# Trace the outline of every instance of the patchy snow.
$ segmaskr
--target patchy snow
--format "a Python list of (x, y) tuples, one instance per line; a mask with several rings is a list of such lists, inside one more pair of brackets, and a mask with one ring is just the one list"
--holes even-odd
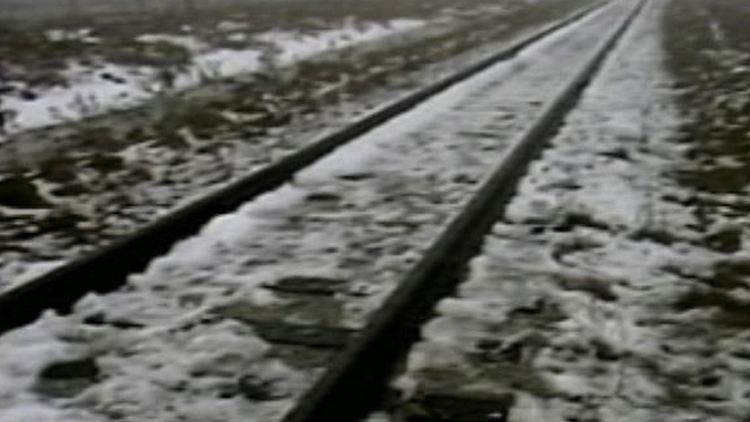
[[(133, 421), (275, 421), (316, 375), (315, 370), (294, 369), (270, 352), (275, 347), (257, 337), (251, 326), (237, 322), (226, 309), (252, 309), (254, 317), (270, 314), (289, 322), (358, 328), (404, 275), (462, 205), (503, 152), (575, 70), (573, 64), (599, 41), (590, 35), (602, 31), (618, 18), (619, 9), (609, 8), (600, 19), (590, 18), (547, 40), (516, 59), (495, 66), (357, 140), (298, 175), (294, 181), (243, 206), (239, 211), (214, 219), (196, 236), (179, 243), (170, 253), (153, 261), (143, 274), (132, 276), (124, 288), (103, 296), (92, 295), (79, 302), (70, 316), (45, 315), (40, 321), (0, 337), (0, 421), (19, 422), (30, 407), (37, 415), (57, 420), (102, 421), (118, 417)], [(288, 276), (312, 276), (343, 280), (346, 286), (323, 306), (305, 307), (296, 299), (282, 296), (261, 287)], [(46, 384), (41, 373), (53, 363), (87, 360), (95, 375), (79, 381), (80, 389), (64, 396)], [(237, 390), (243, 375), (273, 389), (262, 398), (251, 398)], [(551, 63), (572, 64), (556, 68)]]
[[(112, 109), (131, 107), (151, 98), (153, 94), (146, 89), (153, 71), (148, 70), (144, 78), (143, 70), (108, 64), (102, 70), (82, 69), (78, 64), (71, 64), (67, 72), (72, 82), (72, 87), (62, 87), (58, 86), (44, 90), (36, 100), (27, 100), (14, 96), (3, 96), (3, 109), (12, 110), (15, 114), (7, 129), (11, 133), (33, 128), (71, 121), (103, 113)], [(100, 76), (104, 71), (123, 79), (122, 83), (106, 80)]]
[[(256, 40), (269, 45), (265, 48), (257, 47), (242, 49), (209, 49), (194, 35), (143, 34), (136, 39), (143, 43), (168, 42), (185, 48), (193, 54), (191, 64), (162, 70), (148, 67), (119, 66), (109, 63), (90, 68), (71, 62), (64, 73), (71, 85), (66, 87), (57, 86), (37, 92), (38, 98), (31, 100), (24, 99), (14, 94), (1, 96), (2, 108), (13, 113), (12, 118), (6, 129), (11, 134), (30, 129), (73, 121), (114, 110), (130, 108), (143, 103), (161, 92), (191, 88), (213, 79), (228, 77), (264, 70), (269, 66), (284, 66), (330, 50), (343, 48), (421, 27), (427, 22), (410, 19), (395, 19), (384, 24), (348, 25), (339, 28), (318, 31), (312, 34), (283, 31), (273, 31), (255, 36)], [(174, 76), (173, 86), (167, 86), (162, 76), (165, 71)]]
[(184, 48), (192, 53), (200, 53), (208, 48), (208, 44), (201, 40), (196, 36), (186, 35), (162, 34), (142, 34), (135, 38), (136, 41), (144, 43), (166, 43), (175, 45)]
[(223, 20), (217, 24), (216, 28), (219, 30), (228, 32), (231, 31), (239, 31), (247, 28), (249, 23), (229, 20)]
[(256, 39), (272, 44), (279, 51), (278, 58), (279, 64), (287, 64), (327, 51), (346, 47), (363, 42), (388, 36), (395, 33), (417, 29), (425, 25), (424, 21), (412, 19), (397, 19), (390, 21), (387, 25), (373, 24), (357, 24), (349, 23), (334, 31), (327, 30), (306, 34), (284, 31), (274, 31), (261, 35)]
[(82, 28), (75, 30), (53, 29), (44, 31), (45, 37), (51, 41), (55, 42), (72, 41), (80, 41), (93, 44), (99, 43), (102, 40), (98, 37), (91, 35), (92, 31), (90, 28)]

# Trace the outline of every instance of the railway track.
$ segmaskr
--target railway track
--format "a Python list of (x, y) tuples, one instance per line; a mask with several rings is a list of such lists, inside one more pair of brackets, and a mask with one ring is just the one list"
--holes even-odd
[[(539, 32), (423, 91), (384, 107), (350, 127), (179, 212), (124, 241), (0, 296), (0, 328), (5, 331), (30, 323), (46, 308), (72, 312), (63, 318), (49, 315), (2, 338), (12, 346), (45, 337), (56, 351), (26, 372), (33, 389), (45, 404), (71, 400), (60, 412), (81, 412), (91, 419), (159, 417), (174, 420), (214, 420), (198, 409), (186, 415), (194, 401), (211, 400), (215, 419), (283, 420), (287, 422), (357, 420), (384, 403), (388, 377), (419, 335), (420, 326), (430, 315), (437, 300), (451, 292), (464, 275), (468, 260), (477, 253), (481, 240), (503, 209), (529, 164), (575, 106), (581, 94), (646, 3), (617, 1), (581, 12)], [(482, 411), (465, 421), (505, 420), (507, 403), (484, 401)], [(157, 389), (138, 404), (116, 393), (139, 386)], [(67, 383), (75, 386), (73, 397), (58, 390)], [(173, 245), (211, 220), (197, 236)], [(442, 401), (460, 403), (461, 399), (446, 397)], [(239, 212), (215, 218), (240, 206)], [(161, 374), (171, 364), (180, 368)], [(119, 289), (109, 294), (82, 296)]]
[(155, 221), (137, 232), (101, 249), (14, 288), (0, 293), (0, 332), (33, 321), (45, 309), (54, 309), (64, 312), (76, 301), (89, 292), (106, 292), (120, 287), (129, 275), (140, 271), (154, 258), (168, 251), (174, 243), (193, 234), (214, 216), (234, 210), (243, 203), (278, 187), (292, 178), (295, 173), (356, 138), (494, 64), (511, 58), (530, 45), (591, 13), (599, 6), (594, 6), (545, 27), (520, 39), (498, 52), (420, 90), (386, 104), (338, 131), (325, 135), (308, 146), (274, 163), (248, 175)]

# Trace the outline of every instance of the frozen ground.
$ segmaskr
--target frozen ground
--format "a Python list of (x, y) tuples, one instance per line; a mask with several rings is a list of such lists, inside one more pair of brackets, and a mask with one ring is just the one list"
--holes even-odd
[[(471, 273), (457, 296), (441, 302), (438, 316), (423, 329), (423, 341), (413, 349), (408, 361), (408, 371), (397, 383), (412, 400), (433, 391), (515, 396), (509, 420), (513, 422), (570, 421), (627, 422), (654, 421), (743, 421), (750, 417), (750, 352), (746, 320), (749, 298), (747, 280), (738, 277), (731, 268), (748, 265), (748, 249), (716, 248), (727, 229), (748, 223), (746, 217), (732, 220), (717, 218), (709, 227), (702, 224), (694, 189), (675, 177), (688, 162), (685, 153), (690, 147), (681, 134), (685, 121), (678, 104), (674, 81), (666, 72), (660, 34), (664, 2), (651, 2), (646, 14), (597, 79), (550, 148), (532, 168), (504, 217), (488, 236), (481, 255), (471, 264)], [(747, 244), (747, 231), (742, 229), (740, 245)], [(672, 13), (683, 13), (674, 1)]]
[[(570, 77), (600, 39), (594, 35), (606, 32), (621, 17), (622, 5), (615, 5), (538, 45), (513, 60), (495, 66), (338, 151), (300, 174), (293, 182), (242, 207), (238, 212), (216, 218), (197, 236), (178, 244), (171, 253), (154, 261), (145, 273), (131, 277), (126, 287), (115, 293), (84, 298), (69, 317), (46, 315), (36, 323), (0, 337), (0, 420), (12, 422), (33, 421), (176, 420), (192, 421), (275, 420), (319, 371), (314, 367), (298, 367), (272, 353), (277, 347), (259, 339), (250, 320), (264, 318), (302, 324), (357, 327), (403, 275), (470, 194), (511, 142)], [(324, 278), (340, 288), (327, 302), (306, 303), (304, 298), (275, 293), (262, 287), (295, 276)]]

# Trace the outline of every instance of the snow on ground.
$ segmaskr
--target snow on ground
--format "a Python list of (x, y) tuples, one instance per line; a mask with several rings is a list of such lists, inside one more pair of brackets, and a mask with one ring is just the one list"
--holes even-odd
[(616, 56), (610, 59), (554, 142), (531, 170), (503, 219), (486, 239), (482, 254), (473, 261), (470, 275), (457, 296), (440, 303), (438, 316), (423, 329), (424, 340), (411, 351), (407, 373), (397, 383), (410, 395), (433, 389), (452, 392), (479, 391), (488, 394), (512, 393), (516, 399), (508, 420), (515, 422), (602, 421), (741, 421), (750, 414), (750, 366), (747, 331), (732, 320), (748, 300), (746, 290), (736, 287), (713, 298), (704, 283), (732, 262), (747, 260), (747, 252), (721, 253), (707, 248), (697, 227), (694, 209), (682, 200), (691, 194), (672, 177), (686, 146), (678, 142), (679, 119), (669, 79), (663, 69), (658, 25), (663, 2), (651, 2), (646, 15), (633, 29)]
[(158, 34), (143, 34), (135, 37), (135, 41), (143, 43), (160, 43), (162, 42), (182, 47), (194, 54), (198, 54), (210, 48), (208, 44), (197, 37), (193, 35)]
[(51, 41), (55, 42), (66, 41), (82, 41), (86, 43), (94, 44), (98, 43), (102, 40), (95, 36), (91, 35), (92, 31), (90, 28), (82, 28), (80, 29), (74, 30), (52, 29), (44, 31), (45, 37)]
[[(356, 24), (350, 23), (339, 28), (322, 30), (307, 34), (289, 31), (271, 31), (254, 37), (257, 42), (267, 44), (267, 48), (255, 47), (240, 49), (208, 49), (205, 44), (192, 35), (144, 34), (135, 39), (144, 43), (165, 42), (184, 47), (193, 54), (190, 64), (165, 70), (174, 73), (172, 82), (164, 83), (164, 70), (143, 66), (125, 66), (103, 63), (90, 67), (74, 62), (69, 63), (65, 73), (71, 85), (67, 87), (56, 86), (37, 93), (38, 98), (30, 100), (13, 95), (0, 96), (3, 109), (11, 111), (14, 115), (6, 130), (10, 133), (72, 121), (113, 110), (129, 108), (141, 104), (162, 92), (191, 88), (213, 79), (230, 77), (258, 71), (269, 70), (271, 66), (284, 66), (330, 50), (339, 49), (421, 27), (427, 22), (413, 19), (395, 19), (382, 24)], [(55, 37), (74, 36), (65, 32), (53, 31)], [(73, 35), (85, 36), (84, 31)]]
[[(97, 246), (129, 233), (175, 206), (203, 195), (230, 179), (247, 174), (309, 144), (322, 135), (362, 117), (370, 110), (416, 89), (424, 84), (452, 74), (465, 63), (473, 63), (497, 52), (512, 38), (521, 38), (549, 23), (547, 18), (538, 22), (522, 24), (501, 38), (472, 48), (451, 58), (438, 60), (429, 54), (424, 57), (426, 65), (418, 70), (400, 73), (384, 84), (369, 88), (365, 94), (338, 100), (313, 114), (305, 115), (282, 128), (271, 128), (267, 135), (253, 136), (251, 140), (241, 133), (232, 133), (211, 138), (211, 143), (217, 148), (207, 151), (192, 138), (190, 148), (172, 148), (150, 141), (131, 146), (115, 155), (126, 164), (121, 171), (91, 171), (86, 159), (74, 158), (71, 168), (82, 169), (71, 183), (57, 184), (53, 176), (51, 181), (46, 177), (32, 180), (36, 185), (44, 179), (44, 192), (53, 192), (44, 199), (54, 205), (54, 209), (33, 210), (35, 216), (15, 221), (0, 235), (16, 240), (5, 245), (9, 252), (0, 255), (0, 290), (14, 284), (17, 279), (28, 279), (24, 272), (48, 261), (74, 258), (90, 251)], [(56, 218), (56, 212), (80, 218), (75, 227), (62, 233), (58, 230), (31, 237), (27, 234), (31, 228), (45, 225), (46, 221)], [(60, 151), (64, 159), (79, 150), (45, 142), (23, 142), (22, 148), (33, 148), (17, 154), (22, 157), (40, 157), (54, 149)], [(68, 197), (53, 195), (70, 185), (74, 190), (81, 180), (88, 192)], [(406, 38), (433, 37), (438, 25), (432, 25), (424, 31), (408, 34)], [(495, 29), (483, 28), (478, 34), (492, 33)], [(382, 47), (372, 45), (375, 50), (382, 51)], [(17, 152), (11, 151), (8, 157), (14, 157)], [(445, 34), (445, 27), (436, 32)]]
[(275, 31), (260, 35), (257, 39), (274, 45), (279, 51), (277, 59), (279, 64), (283, 65), (291, 63), (319, 53), (337, 48), (342, 48), (366, 41), (385, 37), (399, 32), (417, 29), (425, 25), (424, 21), (413, 19), (395, 19), (386, 24), (380, 25), (373, 24), (365, 25), (349, 22), (339, 29), (332, 31), (324, 31), (313, 34), (298, 34), (286, 31)]
[[(48, 314), (34, 324), (0, 337), (0, 421), (53, 420), (101, 421), (116, 418), (126, 421), (268, 421), (277, 419), (317, 372), (295, 368), (266, 352), (272, 348), (232, 315), (250, 312), (255, 316), (271, 314), (288, 322), (357, 327), (404, 275), (453, 214), (461, 207), (508, 145), (575, 70), (576, 66), (552, 67), (551, 63), (572, 64), (598, 42), (597, 35), (619, 17), (617, 6), (602, 12), (602, 19), (590, 18), (576, 25), (580, 31), (566, 31), (542, 43), (515, 60), (495, 66), (339, 150), (294, 178), (294, 182), (245, 205), (238, 212), (213, 219), (198, 235), (177, 245), (170, 253), (154, 261), (143, 274), (132, 276), (120, 291), (102, 296), (90, 295), (79, 303), (70, 317)], [(342, 280), (346, 287), (324, 307), (302, 308), (295, 298), (284, 297), (260, 287), (288, 276), (314, 276)], [(79, 368), (74, 388), (62, 392), (56, 376), (62, 363)], [(242, 381), (250, 379), (256, 388), (245, 388)]]

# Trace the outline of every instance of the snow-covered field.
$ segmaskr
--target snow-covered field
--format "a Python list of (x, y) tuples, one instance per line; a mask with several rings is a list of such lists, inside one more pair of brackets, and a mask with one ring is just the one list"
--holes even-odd
[[(135, 39), (142, 43), (168, 43), (187, 49), (192, 56), (188, 64), (170, 69), (156, 68), (145, 66), (127, 66), (104, 62), (88, 66), (71, 59), (67, 64), (67, 68), (62, 73), (67, 86), (58, 86), (34, 91), (34, 99), (23, 98), (21, 93), (30, 88), (10, 80), (8, 85), (17, 87), (14, 92), (0, 96), (0, 105), (11, 117), (5, 128), (6, 136), (29, 129), (70, 122), (115, 110), (139, 105), (163, 93), (195, 87), (209, 81), (261, 71), (267, 72), (330, 50), (339, 49), (421, 27), (428, 22), (411, 19), (395, 19), (384, 23), (357, 24), (350, 22), (341, 27), (309, 33), (285, 31), (272, 31), (258, 34), (249, 40), (244, 32), (227, 35), (235, 40), (247, 42), (254, 41), (255, 47), (236, 49), (210, 47), (194, 35), (142, 34)], [(70, 35), (62, 31), (46, 31), (51, 41), (74, 38), (95, 42), (85, 29)]]
[[(463, 203), (507, 147), (560, 88), (600, 39), (592, 35), (605, 32), (621, 17), (616, 5), (537, 45), (513, 60), (497, 65), (341, 149), (297, 176), (293, 182), (244, 206), (238, 212), (216, 218), (200, 234), (177, 245), (171, 253), (154, 261), (145, 273), (131, 277), (127, 286), (112, 294), (84, 298), (69, 317), (48, 314), (34, 324), (0, 337), (0, 420), (18, 422), (31, 415), (35, 421), (172, 420), (198, 421), (275, 420), (314, 378), (317, 367), (296, 367), (273, 352), (279, 347), (263, 341), (243, 319), (244, 314), (258, 319), (267, 316), (293, 323), (334, 326), (359, 327)], [(304, 299), (280, 295), (262, 287), (292, 276), (312, 276), (341, 281), (344, 287), (324, 306), (305, 306)]]

